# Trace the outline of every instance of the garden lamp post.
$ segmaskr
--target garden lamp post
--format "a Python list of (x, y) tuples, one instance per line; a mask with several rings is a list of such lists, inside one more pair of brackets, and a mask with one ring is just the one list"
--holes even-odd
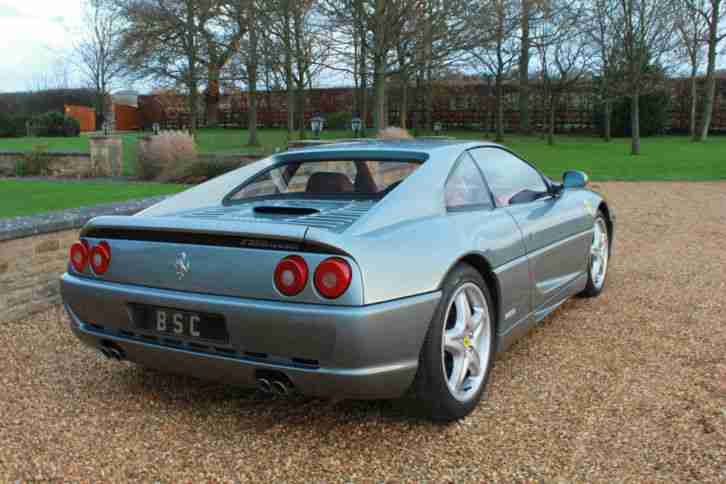
[(313, 132), (315, 139), (320, 139), (320, 136), (323, 129), (324, 120), (322, 117), (315, 115), (311, 120), (311, 128)]
[(443, 128), (442, 127), (442, 123), (437, 121), (437, 122), (434, 123), (433, 127), (434, 133), (436, 136), (440, 136)]
[(355, 138), (360, 137), (360, 134), (362, 126), (362, 120), (358, 117), (354, 117), (351, 121), (351, 128)]

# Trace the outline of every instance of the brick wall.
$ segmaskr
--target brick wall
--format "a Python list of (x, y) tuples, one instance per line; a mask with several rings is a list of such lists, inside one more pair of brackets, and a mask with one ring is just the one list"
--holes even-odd
[(58, 281), (60, 276), (66, 269), (68, 261), (68, 251), (71, 244), (78, 240), (78, 228), (58, 232), (4, 241), (0, 241), (0, 322), (15, 320), (47, 309), (60, 303), (59, 285)]

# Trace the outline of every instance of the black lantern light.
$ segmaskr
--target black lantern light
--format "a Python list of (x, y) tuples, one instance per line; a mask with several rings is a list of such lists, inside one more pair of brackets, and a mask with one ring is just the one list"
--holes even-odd
[(313, 134), (316, 139), (320, 139), (321, 131), (322, 133), (324, 123), (324, 119), (318, 115), (315, 115), (310, 121)]
[(362, 120), (358, 117), (356, 116), (351, 119), (351, 129), (353, 132), (354, 137), (360, 137), (360, 135), (362, 127)]
[(437, 121), (437, 122), (434, 123), (433, 127), (434, 133), (436, 136), (440, 136), (443, 130), (442, 123)]

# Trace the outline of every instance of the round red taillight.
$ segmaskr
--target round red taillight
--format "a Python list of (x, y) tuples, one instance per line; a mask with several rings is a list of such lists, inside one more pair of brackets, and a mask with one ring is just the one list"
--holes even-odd
[(70, 260), (73, 267), (77, 272), (83, 272), (88, 264), (89, 253), (86, 244), (82, 242), (76, 242), (71, 246), (69, 254)]
[(315, 286), (318, 292), (324, 297), (331, 299), (339, 297), (347, 290), (351, 282), (352, 276), (352, 272), (349, 264), (343, 259), (335, 257), (327, 259), (320, 263), (316, 269), (314, 277)]
[(95, 274), (103, 274), (108, 270), (111, 260), (111, 254), (110, 247), (107, 242), (104, 241), (97, 245), (91, 250), (89, 258), (90, 258), (90, 264)]
[(274, 280), (276, 288), (283, 294), (287, 296), (293, 296), (300, 293), (305, 287), (307, 282), (309, 272), (307, 264), (303, 258), (299, 256), (288, 256), (280, 261), (275, 269)]

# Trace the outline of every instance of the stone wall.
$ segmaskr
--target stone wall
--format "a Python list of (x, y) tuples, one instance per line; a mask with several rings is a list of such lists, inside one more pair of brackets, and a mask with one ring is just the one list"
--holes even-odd
[(67, 177), (78, 178), (93, 176), (94, 174), (92, 159), (90, 153), (74, 152), (46, 152), (42, 153), (22, 152), (14, 152), (0, 151), (0, 176), (15, 176), (17, 163), (27, 159), (28, 156), (37, 156), (41, 158), (47, 159), (49, 176)]
[(73, 229), (54, 233), (0, 242), (0, 323), (22, 318), (47, 309), (60, 303), (59, 284), (59, 277), (66, 269), (68, 261), (68, 251), (71, 244), (78, 240), (78, 229)]
[(68, 252), (71, 245), (78, 240), (79, 228), (91, 218), (102, 215), (127, 215), (135, 213), (162, 200), (163, 196), (143, 200), (61, 211), (37, 216), (0, 219), (0, 323), (21, 319), (49, 308), (60, 303), (59, 278), (66, 270), (68, 262)]

